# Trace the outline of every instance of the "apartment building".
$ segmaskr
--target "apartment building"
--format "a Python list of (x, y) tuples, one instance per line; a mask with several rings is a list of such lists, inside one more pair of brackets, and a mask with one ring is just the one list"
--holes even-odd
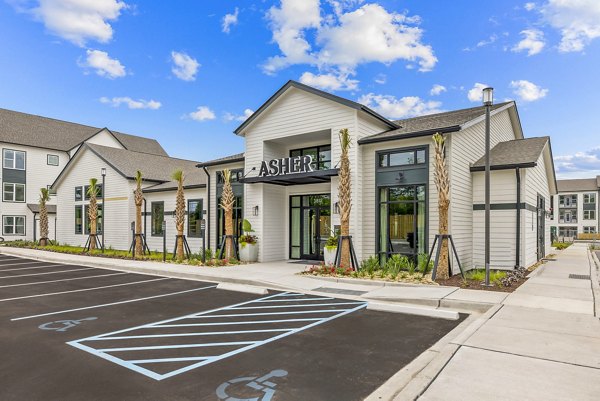
[(598, 199), (600, 195), (600, 176), (593, 178), (561, 180), (557, 180), (558, 190), (558, 194), (552, 198), (552, 216), (551, 214), (552, 226), (551, 233), (554, 238), (560, 240), (569, 240), (576, 239), (579, 234), (592, 234), (600, 232), (600, 219), (599, 221), (600, 205)]

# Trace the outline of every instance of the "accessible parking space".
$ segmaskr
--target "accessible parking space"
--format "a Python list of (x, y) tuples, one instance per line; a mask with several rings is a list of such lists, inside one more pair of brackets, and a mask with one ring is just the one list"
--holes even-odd
[[(57, 264), (37, 270), (43, 263), (0, 255), (0, 362), (0, 400), (193, 400), (262, 401), (276, 400), (305, 401), (360, 401), (461, 322), (366, 310), (366, 302), (329, 296), (272, 291), (265, 296), (219, 290), (211, 283)], [(56, 274), (29, 276), (1, 271), (15, 267)]]

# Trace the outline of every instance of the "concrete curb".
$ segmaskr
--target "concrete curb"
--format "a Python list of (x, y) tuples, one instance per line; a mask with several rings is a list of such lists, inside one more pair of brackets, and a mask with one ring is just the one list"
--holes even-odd
[(600, 286), (599, 279), (600, 261), (596, 255), (596, 253), (588, 248), (588, 251), (591, 257), (593, 263), (590, 267), (590, 271), (592, 291), (594, 299), (594, 314), (596, 317), (600, 317)]
[(311, 279), (334, 282), (337, 283), (350, 284), (371, 286), (384, 287), (421, 287), (444, 288), (455, 288), (453, 287), (444, 286), (436, 285), (420, 284), (404, 283), (381, 280), (356, 279), (354, 278), (350, 279), (334, 277), (313, 276), (309, 275), (303, 275), (303, 276)]
[(401, 313), (415, 315), (438, 318), (450, 320), (458, 320), (460, 316), (458, 312), (454, 311), (418, 307), (397, 303), (393, 304), (385, 303), (369, 302), (367, 306), (368, 310), (380, 311), (396, 313)]
[(230, 283), (219, 283), (216, 288), (220, 290), (248, 293), (252, 294), (263, 295), (267, 295), (269, 291), (265, 288), (247, 285), (238, 284)]

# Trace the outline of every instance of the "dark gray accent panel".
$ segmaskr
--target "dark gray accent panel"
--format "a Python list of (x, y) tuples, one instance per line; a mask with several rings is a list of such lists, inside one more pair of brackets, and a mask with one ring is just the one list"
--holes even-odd
[(596, 210), (596, 205), (595, 203), (589, 204), (585, 204), (584, 202), (583, 206), (583, 210)]
[[(517, 210), (517, 203), (502, 203), (500, 204), (491, 204), (490, 207), (491, 210)], [(536, 206), (523, 202), (522, 202), (520, 207), (529, 211), (536, 212), (537, 210)], [(473, 210), (477, 211), (481, 211), (485, 210), (485, 204), (473, 204)]]
[(3, 168), (3, 182), (9, 183), (13, 183), (26, 184), (26, 170), (21, 170), (9, 169)]
[(422, 168), (408, 168), (402, 169), (394, 168), (387, 171), (383, 169), (379, 170), (376, 174), (376, 185), (379, 186), (406, 185), (413, 185), (427, 183), (428, 181), (428, 172), (426, 166)]

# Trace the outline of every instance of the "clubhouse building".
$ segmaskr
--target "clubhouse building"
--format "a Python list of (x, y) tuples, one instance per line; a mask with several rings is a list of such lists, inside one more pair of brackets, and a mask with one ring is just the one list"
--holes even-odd
[[(259, 261), (322, 260), (325, 241), (340, 225), (337, 195), (340, 148), (338, 132), (347, 127), (353, 140), (350, 150), (352, 201), (350, 229), (358, 260), (374, 255), (384, 257), (394, 254), (413, 256), (429, 251), (438, 228), (437, 192), (434, 182), (433, 134), (439, 132), (446, 136), (446, 151), (451, 187), (449, 226), (461, 264), (467, 268), (482, 267), (484, 263), (484, 179), (485, 107), (478, 107), (394, 121), (380, 115), (366, 106), (290, 80), (281, 88), (234, 132), (245, 140), (245, 152), (210, 161), (200, 162), (172, 158), (161, 152), (144, 152), (115, 143), (82, 143), (69, 157), (49, 183), (56, 192), (57, 241), (82, 246), (87, 238), (85, 186), (92, 176), (102, 181), (101, 171), (106, 168), (102, 228), (107, 246), (127, 250), (132, 242), (131, 225), (135, 218), (133, 196), (135, 171), (140, 170), (144, 177), (144, 229), (150, 250), (162, 250), (163, 222), (166, 221), (167, 248), (172, 251), (175, 240), (174, 211), (176, 186), (169, 176), (177, 168), (184, 169), (187, 213), (185, 234), (193, 252), (198, 252), (202, 244), (201, 222), (206, 221), (205, 245), (215, 250), (223, 239), (224, 219), (219, 203), (223, 187), (222, 170), (233, 170), (233, 188), (236, 199), (234, 211), (236, 234), (241, 234), (243, 218), (250, 221), (259, 244)], [(514, 101), (492, 105), (491, 116), (492, 193), (491, 198), (491, 262), (493, 268), (511, 269), (531, 265), (550, 252), (551, 197), (557, 193), (550, 138), (525, 138)], [(454, 274), (459, 268), (453, 263)]]

